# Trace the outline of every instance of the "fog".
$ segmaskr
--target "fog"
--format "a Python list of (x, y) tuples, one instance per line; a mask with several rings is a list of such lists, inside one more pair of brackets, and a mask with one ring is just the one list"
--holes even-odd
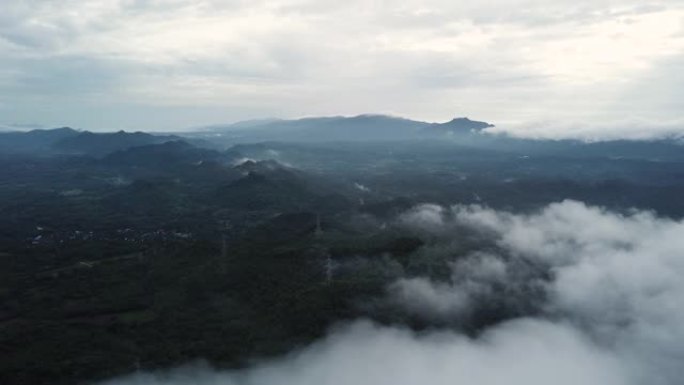
[[(684, 374), (684, 308), (684, 222), (658, 217), (649, 212), (637, 211), (618, 213), (572, 201), (563, 201), (531, 213), (522, 214), (499, 211), (480, 206), (419, 206), (400, 216), (396, 221), (406, 229), (432, 236), (432, 240), (416, 253), (450, 260), (451, 277), (438, 282), (425, 277), (402, 277), (389, 286), (384, 301), (398, 309), (431, 320), (457, 320), (490, 301), (533, 305), (521, 309), (534, 309), (514, 318), (488, 326), (475, 335), (461, 333), (457, 327), (433, 327), (421, 332), (412, 331), (402, 325), (382, 326), (363, 320), (333, 328), (325, 339), (280, 358), (258, 362), (242, 371), (222, 371), (199, 365), (153, 373), (139, 373), (106, 382), (111, 385), (159, 384), (392, 384), (679, 384)], [(458, 255), (460, 238), (474, 234), (485, 241), (486, 249)]]

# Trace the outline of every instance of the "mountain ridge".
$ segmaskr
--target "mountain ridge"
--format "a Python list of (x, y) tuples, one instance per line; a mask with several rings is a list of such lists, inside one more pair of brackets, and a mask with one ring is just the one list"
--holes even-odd
[(306, 142), (329, 141), (386, 141), (419, 139), (433, 136), (448, 135), (478, 131), (494, 126), (490, 123), (471, 120), (467, 118), (455, 118), (450, 121), (442, 123), (433, 123), (389, 115), (377, 114), (363, 114), (352, 116), (335, 116), (309, 117), (287, 120), (273, 120), (237, 122), (230, 125), (214, 125), (204, 133), (227, 136), (236, 141), (242, 142), (249, 141), (299, 141)]

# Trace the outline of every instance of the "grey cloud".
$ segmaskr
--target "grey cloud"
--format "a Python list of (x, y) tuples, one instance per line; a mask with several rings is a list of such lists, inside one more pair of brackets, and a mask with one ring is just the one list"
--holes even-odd
[(121, 67), (126, 67), (126, 63), (116, 63), (94, 59), (87, 57), (64, 57), (57, 60), (53, 59), (40, 59), (22, 60), (16, 64), (22, 69), (17, 72), (15, 79), (16, 89), (11, 89), (14, 93), (15, 97), (20, 98), (24, 96), (43, 96), (66, 95), (76, 92), (80, 94), (97, 93), (110, 93), (122, 79)]
[(43, 55), (68, 44), (75, 39), (85, 34), (92, 33), (102, 28), (108, 19), (103, 16), (113, 16), (110, 14), (104, 15), (116, 5), (115, 1), (91, 2), (72, 0), (61, 1), (47, 0), (40, 0), (33, 2), (28, 2), (9, 0), (3, 6), (3, 12), (0, 16), (0, 37), (29, 50), (35, 54)]

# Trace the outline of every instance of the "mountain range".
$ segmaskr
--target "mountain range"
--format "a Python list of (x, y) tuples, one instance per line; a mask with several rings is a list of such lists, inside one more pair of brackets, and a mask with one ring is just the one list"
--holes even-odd
[(38, 129), (25, 132), (0, 132), (0, 152), (11, 154), (32, 154), (53, 155), (58, 154), (104, 156), (104, 155), (133, 147), (167, 142), (180, 139), (181, 137), (165, 135), (156, 135), (140, 132), (129, 133), (122, 131), (111, 133), (95, 133), (87, 131), (80, 131), (67, 127), (51, 129)]
[(550, 156), (634, 158), (657, 160), (684, 160), (681, 141), (670, 139), (647, 141), (618, 140), (589, 143), (577, 140), (534, 140), (514, 138), (503, 135), (488, 134), (488, 129), (495, 126), (489, 123), (460, 117), (444, 123), (431, 123), (383, 115), (361, 115), (352, 117), (318, 117), (289, 120), (266, 119), (241, 122), (228, 125), (217, 125), (171, 135), (121, 131), (110, 133), (96, 133), (64, 127), (50, 130), (40, 129), (24, 132), (0, 132), (0, 153), (11, 154), (60, 155), (83, 155), (103, 157), (116, 152), (136, 147), (182, 140), (199, 147), (223, 150), (235, 145), (273, 142), (290, 143), (362, 143), (397, 142), (407, 143), (430, 141), (458, 144), (462, 146), (515, 153), (525, 156), (541, 155)]
[(366, 114), (350, 117), (315, 117), (292, 120), (281, 120), (271, 119), (246, 121), (222, 126), (218, 125), (207, 127), (199, 131), (209, 134), (224, 136), (240, 142), (269, 141), (308, 142), (333, 141), (388, 141), (432, 138), (445, 135), (464, 134), (481, 131), (494, 126), (489, 123), (471, 120), (467, 118), (456, 118), (446, 123), (432, 123), (385, 115)]

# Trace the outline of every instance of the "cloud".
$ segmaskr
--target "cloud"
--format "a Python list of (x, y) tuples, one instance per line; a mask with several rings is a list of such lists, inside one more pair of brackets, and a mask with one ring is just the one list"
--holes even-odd
[(624, 120), (620, 122), (607, 123), (567, 121), (547, 121), (529, 122), (521, 124), (504, 125), (486, 129), (487, 133), (497, 135), (505, 135), (520, 138), (545, 139), (555, 140), (568, 139), (577, 139), (587, 141), (624, 140), (648, 140), (671, 139), (680, 139), (684, 137), (684, 120), (680, 119), (669, 120), (662, 120), (654, 117), (652, 121), (642, 120)]
[(355, 182), (354, 185), (355, 188), (360, 191), (366, 193), (371, 192), (371, 189), (368, 187), (362, 184)]
[(418, 253), (417, 257), (423, 259), (427, 257), (432, 260), (451, 261), (449, 265), (451, 272), (448, 281), (434, 281), (427, 277), (412, 277), (399, 279), (388, 287), (386, 301), (393, 307), (401, 309), (414, 319), (421, 319), (434, 325), (450, 325), (462, 328), (480, 330), (500, 321), (526, 315), (537, 314), (543, 301), (546, 279), (538, 265), (532, 265), (524, 261), (481, 251), (471, 252), (464, 257), (457, 248), (447, 247), (429, 247)]
[[(682, 374), (676, 363), (684, 359), (684, 327), (684, 306), (677, 305), (684, 292), (684, 285), (680, 279), (684, 274), (683, 243), (684, 222), (660, 218), (649, 212), (613, 213), (572, 200), (550, 205), (540, 212), (526, 215), (506, 213), (477, 206), (456, 206), (450, 209), (453, 220), (446, 225), (453, 229), (463, 227), (487, 234), (501, 251), (499, 256), (469, 256), (460, 261), (480, 261), (484, 264), (492, 258), (504, 266), (494, 270), (501, 272), (484, 279), (478, 278), (477, 272), (490, 270), (468, 264), (453, 266), (454, 275), (449, 284), (433, 284), (441, 291), (433, 298), (440, 299), (448, 296), (448, 287), (456, 297), (482, 301), (495, 300), (502, 292), (493, 292), (489, 299), (481, 296), (483, 288), (472, 289), (472, 280), (491, 288), (504, 285), (504, 291), (515, 298), (523, 295), (525, 286), (535, 275), (530, 276), (536, 269), (536, 282), (543, 285), (545, 292), (542, 315), (546, 319), (563, 320), (571, 323), (584, 333), (614, 350), (615, 355), (651, 378), (656, 383), (673, 384)], [(430, 293), (423, 288), (419, 293)], [(472, 311), (473, 305), (465, 310)]]
[(408, 227), (416, 231), (426, 231), (430, 233), (435, 233), (443, 228), (445, 224), (445, 209), (439, 205), (431, 204), (422, 204), (408, 211), (400, 216), (399, 222)]
[(622, 385), (630, 383), (619, 362), (569, 327), (531, 320), (522, 320), (498, 327), (476, 341), (450, 333), (440, 333), (418, 336), (407, 330), (384, 328), (361, 322), (342, 329), (327, 339), (281, 361), (262, 365), (246, 371), (229, 374), (194, 368), (181, 369), (170, 373), (141, 374), (105, 383), (109, 385), (172, 385), (181, 384), (264, 385), (287, 384), (308, 385), (389, 384), (395, 385), (476, 383), (482, 385), (507, 384), (571, 384)]
[(423, 278), (405, 278), (396, 282), (389, 287), (389, 301), (394, 305), (405, 308), (411, 315), (430, 318), (431, 319), (454, 319), (463, 315), (472, 307), (473, 288), (456, 288), (451, 285), (444, 283), (435, 283)]
[[(364, 320), (334, 329), (329, 336), (312, 345), (275, 360), (265, 361), (241, 371), (226, 372), (203, 368), (188, 368), (156, 373), (141, 373), (107, 382), (112, 385), (197, 383), (202, 384), (453, 384), (465, 383), (490, 384), (646, 384), (669, 385), (679, 384), (684, 373), (681, 363), (684, 358), (684, 307), (681, 302), (684, 292), (684, 221), (661, 218), (644, 211), (613, 212), (574, 201), (563, 201), (525, 215), (499, 211), (479, 206), (419, 206), (399, 218), (403, 226), (415, 226), (436, 234), (431, 242), (452, 244), (464, 233), (479, 234), (495, 252), (471, 251), (459, 254), (454, 247), (432, 247), (429, 252), (451, 262), (451, 275), (446, 281), (436, 282), (427, 277), (401, 278), (388, 288), (395, 305), (426, 317), (458, 318), (487, 302), (502, 297), (529, 297), (538, 302), (538, 310), (487, 326), (475, 337), (467, 337), (451, 327), (417, 333), (398, 326), (379, 326)], [(545, 292), (543, 296), (534, 296), (524, 289), (530, 280)]]

